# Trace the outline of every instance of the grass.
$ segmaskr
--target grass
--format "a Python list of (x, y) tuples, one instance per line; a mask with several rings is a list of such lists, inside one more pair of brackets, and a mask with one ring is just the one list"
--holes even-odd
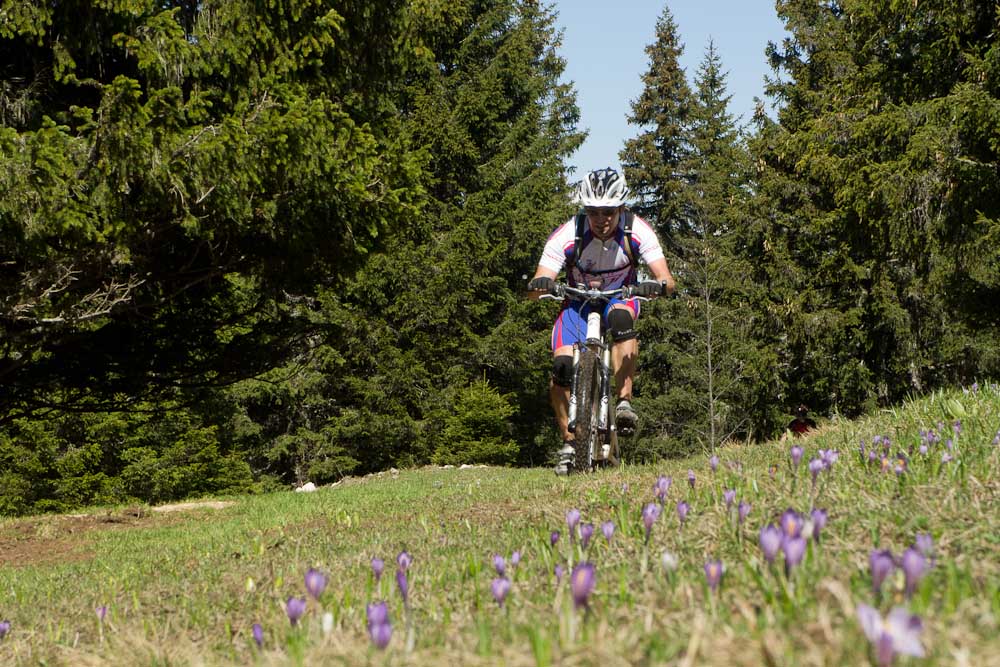
[[(974, 392), (942, 392), (857, 421), (828, 424), (797, 442), (806, 450), (798, 472), (791, 467), (788, 442), (723, 448), (714, 474), (705, 456), (564, 479), (540, 469), (422, 469), (349, 480), (310, 494), (285, 493), (237, 498), (226, 508), (159, 514), (144, 508), (93, 510), (89, 515), (0, 521), (0, 618), (11, 621), (11, 631), (0, 643), (0, 665), (411, 665), (449, 662), (466, 665), (871, 665), (874, 655), (856, 619), (857, 604), (871, 604), (884, 613), (897, 604), (922, 617), (925, 658), (898, 658), (896, 664), (1000, 666), (1000, 447), (993, 443), (1000, 429), (1000, 394), (994, 385)], [(829, 523), (789, 577), (762, 559), (757, 532), (789, 508), (807, 513), (814, 506), (829, 511)], [(899, 557), (920, 532), (934, 537), (934, 565), (908, 600), (899, 569), (874, 593), (869, 572), (869, 552), (886, 547)], [(557, 583), (553, 566), (569, 567), (585, 559), (595, 564), (597, 584), (586, 609), (574, 609), (567, 576)], [(329, 576), (329, 586), (294, 628), (283, 610), (289, 596), (305, 597), (304, 574), (312, 566)], [(891, 438), (891, 454), (908, 453), (908, 469), (901, 475), (861, 461), (859, 442), (869, 448), (875, 435)], [(366, 604), (385, 599), (394, 632), (385, 652), (372, 647), (366, 628)], [(512, 589), (502, 608), (491, 597), (494, 553), (509, 558), (516, 549), (523, 556), (517, 568), (507, 567)], [(641, 514), (659, 474), (674, 478), (647, 545)], [(597, 529), (587, 550), (570, 540), (564, 517), (574, 507)], [(407, 607), (396, 588), (395, 557), (403, 549), (412, 554)], [(806, 465), (822, 448), (839, 450), (839, 459), (812, 484)], [(711, 558), (721, 558), (725, 571), (719, 591), (709, 591), (702, 566)], [(741, 526), (721, 498), (728, 487), (752, 508)], [(920, 455), (921, 429), (939, 429), (943, 440)], [(369, 565), (373, 555), (386, 560), (386, 574), (377, 583)], [(683, 498), (692, 508), (682, 527), (674, 507)], [(264, 628), (264, 647), (258, 650), (250, 632), (255, 622)], [(611, 519), (617, 527), (610, 544), (601, 533), (600, 524)], [(663, 552), (676, 556), (677, 570), (663, 569)], [(94, 610), (103, 604), (109, 609), (102, 623)], [(686, 481), (689, 468), (697, 475), (693, 490)], [(562, 533), (554, 548), (549, 537), (555, 529)]]

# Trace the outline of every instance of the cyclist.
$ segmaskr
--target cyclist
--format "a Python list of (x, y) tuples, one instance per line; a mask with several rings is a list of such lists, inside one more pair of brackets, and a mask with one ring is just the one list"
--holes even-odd
[[(576, 248), (578, 231), (576, 216), (562, 224), (548, 238), (534, 276), (528, 284), (529, 298), (537, 299), (544, 293), (556, 294), (555, 279), (565, 267), (569, 285), (609, 290), (637, 283), (636, 255), (645, 263), (655, 280), (640, 282), (634, 289), (634, 296), (652, 297), (673, 294), (675, 283), (656, 234), (646, 221), (632, 214), (624, 205), (630, 192), (624, 177), (611, 167), (590, 172), (580, 183), (576, 196), (586, 217), (580, 248)], [(585, 338), (588, 309), (566, 299), (552, 330), (553, 370), (550, 385), (550, 400), (562, 442), (556, 473), (568, 473), (573, 460), (574, 435), (568, 430), (568, 408), (573, 369), (572, 364), (573, 345)], [(638, 341), (634, 326), (639, 313), (639, 300), (632, 298), (627, 300), (613, 299), (604, 309), (604, 326), (609, 329), (612, 340), (611, 354), (617, 395), (616, 421), (619, 431), (628, 432), (635, 428), (638, 417), (631, 404), (633, 379), (638, 351)], [(628, 219), (632, 219), (630, 233), (626, 232)], [(631, 247), (626, 249), (627, 237)]]

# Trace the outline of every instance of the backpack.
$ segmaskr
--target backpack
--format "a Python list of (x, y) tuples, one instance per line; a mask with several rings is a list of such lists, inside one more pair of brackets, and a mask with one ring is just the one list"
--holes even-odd
[[(576, 265), (582, 252), (584, 235), (587, 228), (586, 214), (582, 209), (575, 217), (575, 240), (573, 253), (567, 264), (567, 271)], [(624, 211), (623, 230), (625, 242), (623, 248), (632, 269), (638, 267), (633, 246), (632, 227), (635, 215), (628, 207)]]

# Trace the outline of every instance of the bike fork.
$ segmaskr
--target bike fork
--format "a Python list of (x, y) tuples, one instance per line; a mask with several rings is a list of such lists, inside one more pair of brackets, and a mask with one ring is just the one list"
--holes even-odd
[(613, 436), (611, 432), (615, 430), (615, 425), (609, 417), (610, 409), (611, 377), (611, 357), (610, 346), (604, 348), (602, 355), (599, 417), (598, 422), (601, 435), (601, 452), (594, 452), (594, 458), (607, 459), (611, 452), (610, 442)]
[(578, 372), (578, 368), (580, 357), (580, 350), (579, 345), (574, 345), (573, 350), (572, 375), (568, 412), (568, 429), (571, 433), (574, 431), (577, 414)]

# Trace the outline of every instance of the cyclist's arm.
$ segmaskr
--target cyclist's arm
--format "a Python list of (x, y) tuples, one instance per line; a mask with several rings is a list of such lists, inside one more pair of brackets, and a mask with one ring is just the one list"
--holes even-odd
[[(547, 267), (539, 265), (536, 270), (535, 274), (532, 279), (540, 277), (547, 277), (555, 280), (559, 272)], [(531, 300), (537, 300), (542, 296), (549, 292), (544, 291), (527, 291), (527, 297)]]
[(662, 257), (648, 264), (648, 269), (652, 274), (654, 279), (662, 283), (666, 283), (667, 287), (667, 294), (670, 295), (674, 293), (676, 285), (665, 258)]

